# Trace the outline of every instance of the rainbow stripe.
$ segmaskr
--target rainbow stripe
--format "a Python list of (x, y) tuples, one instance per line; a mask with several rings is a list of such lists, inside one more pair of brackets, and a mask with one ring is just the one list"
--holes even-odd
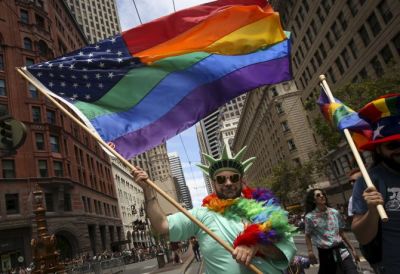
[(116, 150), (126, 158), (130, 158), (157, 145), (191, 126), (226, 102), (245, 92), (260, 86), (291, 80), (290, 53), (290, 43), (281, 27), (279, 17), (264, 0), (220, 0), (181, 11), (140, 26), (118, 35), (51, 61), (28, 67), (28, 71), (50, 90), (71, 104), (84, 115), (105, 141), (114, 143)]

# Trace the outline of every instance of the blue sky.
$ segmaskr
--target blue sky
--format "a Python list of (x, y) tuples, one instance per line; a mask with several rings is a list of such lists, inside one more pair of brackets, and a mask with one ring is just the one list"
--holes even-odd
[[(171, 139), (167, 143), (168, 152), (177, 152), (181, 160), (186, 182), (191, 193), (194, 207), (200, 206), (203, 198), (207, 195), (202, 174), (199, 168), (195, 164), (200, 162), (200, 154), (195, 130), (195, 126), (183, 132), (179, 135)], [(174, 12), (174, 3), (175, 5), (175, 9), (178, 10), (203, 3), (210, 2), (210, 0), (175, 0), (174, 2), (171, 0), (135, 0), (138, 13), (136, 11), (133, 0), (116, 0), (122, 31), (127, 30), (140, 24), (140, 20), (145, 23), (160, 17)]]

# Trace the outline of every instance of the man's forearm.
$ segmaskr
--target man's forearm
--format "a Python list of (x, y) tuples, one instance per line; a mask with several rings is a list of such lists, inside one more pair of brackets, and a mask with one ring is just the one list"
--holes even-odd
[(148, 219), (149, 218), (153, 228), (159, 233), (162, 234), (167, 234), (168, 232), (168, 222), (164, 212), (162, 210), (159, 204), (157, 199), (156, 192), (153, 188), (149, 187), (145, 188), (144, 187), (145, 204), (145, 208), (147, 215)]
[(356, 237), (358, 241), (362, 244), (366, 244), (368, 243), (376, 236), (378, 229), (379, 216), (377, 211), (375, 210), (369, 210), (363, 215), (354, 215), (353, 218), (352, 226), (352, 230)]

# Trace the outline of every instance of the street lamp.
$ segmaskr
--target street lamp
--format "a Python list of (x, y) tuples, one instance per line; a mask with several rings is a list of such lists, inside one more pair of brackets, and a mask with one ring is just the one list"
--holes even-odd
[(45, 216), (46, 210), (43, 205), (43, 192), (37, 184), (35, 191), (33, 191), (35, 207), (34, 213), (37, 226), (37, 231), (38, 237), (31, 240), (31, 245), (33, 253), (33, 261), (36, 268), (31, 272), (36, 274), (51, 273), (55, 273), (64, 270), (64, 266), (59, 263), (59, 253), (56, 247), (56, 239), (55, 235), (49, 235), (47, 227), (46, 217)]

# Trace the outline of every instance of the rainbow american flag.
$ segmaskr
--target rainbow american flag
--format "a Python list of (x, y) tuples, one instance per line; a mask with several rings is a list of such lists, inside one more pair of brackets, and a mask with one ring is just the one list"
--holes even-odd
[(323, 115), (328, 122), (335, 128), (342, 132), (345, 128), (349, 130), (356, 145), (359, 148), (370, 140), (373, 133), (369, 124), (364, 119), (360, 118), (359, 114), (344, 104), (339, 100), (335, 98), (335, 102), (331, 102), (323, 89), (321, 89), (320, 95), (317, 102)]
[(27, 71), (44, 85), (55, 95), (62, 98), (82, 114), (106, 142), (112, 142), (119, 153), (128, 159), (157, 145), (185, 130), (228, 101), (250, 90), (265, 85), (274, 84), (292, 79), (290, 60), (290, 42), (280, 24), (279, 15), (263, 0), (220, 0), (180, 11), (134, 28), (115, 36), (53, 60), (28, 67)]

